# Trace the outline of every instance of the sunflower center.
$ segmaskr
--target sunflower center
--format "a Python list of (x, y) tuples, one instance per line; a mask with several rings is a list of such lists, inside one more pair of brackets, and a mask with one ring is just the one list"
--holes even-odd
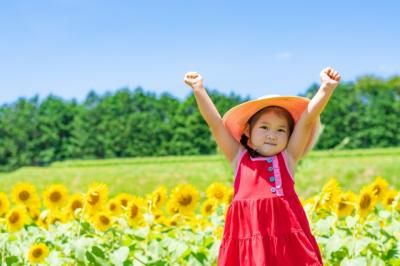
[(387, 200), (387, 204), (390, 205), (391, 205), (394, 200), (394, 198), (388, 198)]
[(57, 217), (55, 217), (54, 219), (53, 217), (51, 224), (54, 224), (58, 222), (61, 223), (61, 219)]
[(135, 218), (137, 216), (138, 212), (138, 207), (134, 204), (133, 204), (130, 209), (130, 216), (131, 218)]
[(123, 199), (122, 198), (121, 203), (124, 207), (126, 207), (128, 202), (127, 199)]
[(190, 195), (184, 195), (180, 198), (179, 202), (180, 204), (185, 206), (190, 204), (192, 201), (192, 196)]
[(19, 218), (20, 220), (20, 216), (17, 212), (13, 212), (10, 216), (9, 218), (9, 222), (13, 224), (17, 222), (18, 222)]
[(206, 209), (207, 212), (210, 212), (212, 209), (212, 205), (206, 205), (205, 209)]
[(375, 186), (373, 190), (374, 190), (375, 195), (379, 195), (381, 191), (381, 188), (379, 186)]
[(20, 200), (25, 201), (28, 199), (30, 195), (29, 192), (24, 190), (25, 191), (21, 191), (18, 196)]
[(338, 206), (339, 210), (345, 209), (347, 204), (343, 202), (339, 202)]
[(82, 208), (83, 206), (82, 202), (78, 200), (74, 200), (76, 201), (73, 201), (71, 205), (71, 209), (74, 211), (79, 208)]
[(100, 197), (99, 193), (95, 192), (94, 192), (90, 194), (89, 197), (88, 202), (92, 205), (94, 205), (99, 202)]
[(160, 202), (161, 198), (161, 197), (158, 193), (156, 196), (155, 204), (156, 203)]
[(52, 202), (56, 202), (60, 201), (60, 200), (62, 197), (61, 193), (59, 191), (55, 191), (50, 194), (50, 199)]
[(116, 204), (112, 203), (111, 202), (109, 210), (110, 209), (112, 211), (114, 211), (116, 208)]
[(365, 209), (369, 207), (371, 203), (371, 200), (370, 196), (366, 195), (364, 195), (361, 200), (360, 203), (360, 207), (363, 209)]
[(222, 199), (224, 195), (225, 194), (221, 191), (217, 191), (215, 194), (215, 197), (219, 199)]
[(101, 215), (100, 218), (101, 223), (105, 225), (108, 225), (110, 223), (110, 219), (106, 216), (105, 215)]
[(42, 249), (38, 248), (36, 249), (34, 249), (32, 253), (32, 255), (36, 258), (42, 257), (41, 256), (43, 253)]

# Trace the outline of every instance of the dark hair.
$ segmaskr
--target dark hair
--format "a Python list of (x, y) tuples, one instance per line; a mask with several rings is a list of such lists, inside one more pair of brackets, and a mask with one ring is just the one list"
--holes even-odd
[[(251, 132), (254, 125), (263, 114), (268, 112), (272, 112), (276, 114), (281, 117), (285, 118), (288, 123), (289, 129), (289, 139), (294, 129), (294, 120), (291, 114), (285, 109), (281, 107), (277, 106), (268, 106), (261, 109), (251, 116), (247, 123), (249, 127), (249, 132), (251, 136)], [(247, 143), (249, 138), (243, 133), (241, 136), (240, 143), (246, 148), (249, 153), (251, 157), (258, 157), (262, 155), (258, 153), (258, 152), (251, 148)]]

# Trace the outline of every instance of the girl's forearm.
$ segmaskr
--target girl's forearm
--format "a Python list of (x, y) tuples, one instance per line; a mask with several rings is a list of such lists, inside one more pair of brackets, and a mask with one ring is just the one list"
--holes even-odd
[(208, 94), (205, 88), (200, 88), (202, 89), (196, 89), (195, 88), (194, 93), (199, 110), (205, 120), (210, 127), (212, 128), (220, 123), (221, 123), (221, 117), (217, 109)]
[(335, 88), (330, 87), (323, 84), (321, 86), (309, 103), (308, 106), (303, 115), (306, 116), (307, 119), (306, 119), (309, 123), (313, 123), (321, 113), (322, 113), (326, 106), (335, 89)]

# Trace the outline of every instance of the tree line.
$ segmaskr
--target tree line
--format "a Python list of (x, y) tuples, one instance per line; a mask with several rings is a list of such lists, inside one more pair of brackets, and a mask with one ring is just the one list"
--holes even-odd
[[(181, 101), (166, 91), (160, 95), (146, 91), (139, 87), (133, 90), (126, 88), (100, 95), (92, 90), (83, 101), (65, 100), (52, 94), (41, 100), (38, 96), (21, 98), (12, 103), (4, 104), (0, 107), (0, 171), (7, 171), (29, 165), (47, 165), (52, 162), (69, 159), (98, 159), (124, 157), (215, 154), (218, 150), (207, 125), (199, 112), (193, 93)], [(373, 76), (364, 76), (353, 82), (344, 82), (339, 85), (322, 115), (323, 130), (315, 149), (345, 149), (400, 146), (400, 75), (385, 79)], [(208, 90), (209, 94), (222, 116), (231, 107), (245, 101), (250, 100), (249, 96), (243, 97), (234, 93), (224, 94), (215, 90)], [(301, 96), (311, 98), (320, 87), (313, 83)]]

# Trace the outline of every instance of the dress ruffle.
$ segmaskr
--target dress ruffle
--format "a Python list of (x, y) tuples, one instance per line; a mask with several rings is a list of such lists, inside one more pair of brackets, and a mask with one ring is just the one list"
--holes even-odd
[(219, 254), (219, 265), (280, 265), (284, 266), (297, 265), (322, 265), (319, 260), (313, 244), (315, 240), (311, 234), (306, 234), (307, 228), (303, 229), (298, 216), (304, 214), (290, 206), (297, 206), (289, 203), (290, 200), (296, 200), (296, 196), (253, 199), (246, 199), (234, 200), (228, 208), (225, 227)]

